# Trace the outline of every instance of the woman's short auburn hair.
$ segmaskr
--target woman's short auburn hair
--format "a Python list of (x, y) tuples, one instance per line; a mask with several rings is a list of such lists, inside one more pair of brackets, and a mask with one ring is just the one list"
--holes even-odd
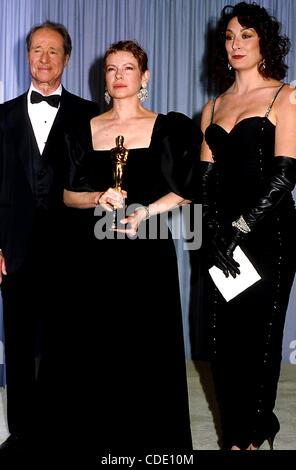
[(138, 63), (141, 73), (144, 73), (148, 68), (148, 58), (146, 53), (142, 47), (135, 41), (129, 40), (122, 40), (111, 44), (106, 51), (104, 55), (103, 61), (104, 69), (106, 69), (106, 62), (109, 55), (116, 53), (120, 51), (130, 52), (136, 59)]

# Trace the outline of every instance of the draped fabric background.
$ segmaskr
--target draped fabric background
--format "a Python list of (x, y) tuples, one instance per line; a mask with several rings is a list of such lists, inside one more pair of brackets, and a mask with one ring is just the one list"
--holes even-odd
[[(64, 74), (63, 83), (68, 90), (83, 97), (96, 100), (104, 111), (103, 93), (104, 85), (102, 70), (102, 55), (110, 43), (122, 39), (136, 39), (148, 53), (151, 78), (149, 85), (150, 98), (146, 106), (157, 112), (179, 111), (198, 119), (203, 105), (212, 95), (209, 89), (207, 69), (207, 58), (214, 53), (208, 46), (212, 28), (224, 5), (238, 3), (232, 0), (0, 0), (0, 102), (10, 99), (22, 93), (29, 87), (30, 79), (26, 59), (25, 37), (31, 27), (47, 19), (63, 23), (68, 29), (73, 41), (73, 52), (68, 66)], [(192, 270), (190, 260), (198, 264), (198, 253), (184, 252), (182, 242), (177, 242), (184, 323), (184, 330), (187, 358), (192, 356), (190, 337), (202, 341), (202, 328), (203, 322), (199, 307), (199, 293), (202, 288), (198, 276), (198, 269)], [(293, 46), (288, 58), (289, 69), (288, 82), (296, 80), (296, 30), (295, 26), (296, 8), (296, 0), (261, 0), (257, 1), (264, 6), (282, 22), (283, 30), (290, 38)], [(295, 319), (296, 299), (296, 287), (295, 282), (287, 318), (283, 351), (283, 360), (296, 364), (296, 323)], [(0, 385), (3, 378), (3, 340), (2, 319), (0, 314)], [(188, 331), (191, 321), (189, 317), (193, 318), (194, 331)]]

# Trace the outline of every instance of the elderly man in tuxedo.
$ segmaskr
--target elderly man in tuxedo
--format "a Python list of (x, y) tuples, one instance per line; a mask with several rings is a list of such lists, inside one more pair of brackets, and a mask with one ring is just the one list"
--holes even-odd
[[(0, 448), (0, 453), (5, 449), (22, 449), (31, 445), (38, 431), (37, 425), (40, 409), (38, 368), (36, 364), (36, 348), (41, 355), (46, 352), (46, 339), (55, 340), (49, 335), (60, 326), (50, 324), (50, 318), (58, 319), (58, 315), (51, 316), (67, 303), (57, 299), (63, 294), (62, 281), (67, 279), (67, 268), (63, 254), (67, 245), (66, 232), (66, 209), (63, 203), (64, 178), (67, 167), (64, 138), (67, 129), (74, 133), (83, 121), (87, 122), (99, 112), (98, 105), (70, 93), (61, 85), (61, 77), (70, 57), (72, 45), (69, 33), (63, 25), (47, 21), (32, 28), (26, 38), (29, 64), (32, 81), (29, 90), (20, 96), (0, 105), (0, 276), (3, 304), (7, 382), (7, 416), (10, 435)], [(51, 329), (50, 333), (46, 330), (49, 324)]]

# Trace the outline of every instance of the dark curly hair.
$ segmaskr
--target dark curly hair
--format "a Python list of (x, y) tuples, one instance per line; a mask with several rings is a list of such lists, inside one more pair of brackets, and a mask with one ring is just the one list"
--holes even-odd
[(146, 53), (142, 47), (135, 41), (129, 40), (122, 40), (115, 43), (111, 44), (105, 53), (103, 60), (104, 70), (106, 67), (106, 61), (109, 55), (121, 51), (130, 52), (136, 59), (138, 63), (141, 73), (144, 73), (148, 68), (148, 58)]
[(216, 32), (216, 40), (213, 69), (214, 79), (217, 85), (222, 85), (225, 91), (225, 85), (228, 87), (234, 80), (234, 70), (228, 71), (228, 61), (225, 46), (225, 33), (229, 22), (232, 18), (237, 17), (240, 24), (247, 28), (252, 28), (258, 33), (260, 50), (263, 60), (258, 66), (259, 73), (265, 78), (271, 78), (279, 80), (285, 77), (288, 67), (284, 62), (284, 58), (290, 50), (290, 42), (289, 38), (280, 34), (281, 25), (274, 17), (269, 14), (265, 8), (260, 6), (255, 2), (251, 3), (241, 2), (235, 5), (227, 5), (222, 9)]

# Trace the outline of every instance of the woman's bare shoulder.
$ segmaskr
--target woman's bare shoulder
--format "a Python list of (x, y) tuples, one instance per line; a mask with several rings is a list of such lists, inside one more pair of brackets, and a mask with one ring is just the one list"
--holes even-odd
[(283, 85), (275, 99), (274, 107), (277, 114), (280, 113), (289, 113), (296, 114), (296, 90), (295, 86), (293, 86), (287, 83)]
[(91, 119), (91, 123), (94, 124), (106, 121), (111, 119), (111, 116), (110, 111), (106, 111), (108, 112), (105, 112), (96, 116)]
[(155, 119), (157, 117), (157, 113), (154, 112), (147, 109), (146, 110), (146, 115), (148, 118)]
[(204, 106), (202, 110), (201, 121), (201, 127), (204, 133), (205, 128), (210, 124), (214, 105), (215, 101), (215, 99), (210, 99)]
[[(295, 97), (296, 89), (295, 85), (294, 85), (286, 83), (282, 85), (282, 87), (279, 92), (278, 97), (277, 97), (279, 101), (284, 101), (288, 98), (289, 101), (293, 101), (294, 105), (295, 103)], [(294, 101), (293, 99), (294, 96)]]

